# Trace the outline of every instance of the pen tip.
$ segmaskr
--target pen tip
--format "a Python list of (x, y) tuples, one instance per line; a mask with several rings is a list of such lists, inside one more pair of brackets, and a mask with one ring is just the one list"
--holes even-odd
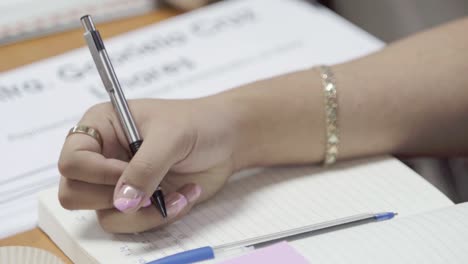
[(164, 195), (161, 189), (159, 188), (153, 193), (153, 197), (151, 197), (155, 200), (163, 218), (167, 218), (167, 212), (165, 202)]

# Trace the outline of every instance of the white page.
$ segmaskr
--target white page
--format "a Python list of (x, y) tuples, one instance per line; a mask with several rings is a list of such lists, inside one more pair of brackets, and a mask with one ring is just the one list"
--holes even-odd
[[(300, 1), (266, 0), (240, 0), (222, 2), (164, 22), (105, 41), (109, 53), (126, 94), (130, 98), (152, 97), (167, 98), (179, 98), (196, 97), (211, 94), (259, 79), (323, 63), (335, 63), (358, 57), (381, 48), (382, 43), (329, 11)], [(33, 227), (37, 218), (33, 210), (22, 210), (20, 206), (35, 207), (33, 198), (22, 202), (21, 206), (14, 204), (27, 193), (32, 195), (48, 186), (55, 185), (58, 180), (56, 164), (61, 147), (69, 128), (75, 124), (86, 109), (96, 103), (109, 100), (86, 47), (63, 55), (0, 74), (0, 144), (5, 151), (0, 152), (2, 171), (0, 178), (0, 220), (8, 216), (3, 213), (6, 207), (19, 209), (14, 213), (7, 214), (29, 220), (29, 228)], [(178, 68), (170, 73), (160, 74), (158, 78), (146, 78), (147, 82), (143, 81), (132, 81), (136, 75), (142, 80), (142, 73), (163, 69), (169, 65)], [(10, 234), (19, 227), (5, 224), (3, 219), (0, 228), (0, 238)]]
[(435, 211), (409, 217), (396, 219), (388, 221), (355, 227), (330, 233), (323, 234), (292, 242), (293, 246), (297, 249), (312, 263), (332, 264), (345, 263), (379, 263), (386, 264), (403, 263), (412, 264), (416, 263), (435, 264), (466, 263), (468, 256), (468, 202)]
[[(42, 194), (40, 200), (41, 206), (47, 209), (41, 209), (39, 225), (66, 254), (74, 256), (69, 252), (77, 251), (77, 247), (67, 247), (68, 243), (60, 242), (66, 235), (57, 231), (62, 228), (93, 258), (99, 262), (116, 263), (143, 263), (184, 250), (205, 246), (215, 246), (300, 227), (307, 225), (358, 214), (388, 211), (397, 211), (400, 217), (419, 213), (433, 209), (452, 205), (449, 199), (424, 180), (395, 159), (382, 158), (373, 160), (370, 164), (366, 162), (351, 162), (343, 164), (335, 169), (329, 170), (308, 167), (256, 170), (234, 177), (219, 194), (207, 202), (193, 209), (192, 213), (181, 220), (160, 231), (148, 232), (138, 235), (111, 235), (101, 230), (93, 211), (68, 211), (62, 208), (57, 200), (57, 189), (51, 189)], [(59, 224), (52, 224), (49, 219), (52, 215)]]
[(3, 44), (49, 33), (80, 26), (78, 18), (86, 14), (92, 14), (96, 21), (106, 21), (111, 19), (152, 11), (156, 5), (157, 0), (103, 0), (99, 1), (91, 0), (43, 0), (39, 1), (35, 0), (0, 0), (0, 7), (2, 15), (0, 17), (0, 44)]

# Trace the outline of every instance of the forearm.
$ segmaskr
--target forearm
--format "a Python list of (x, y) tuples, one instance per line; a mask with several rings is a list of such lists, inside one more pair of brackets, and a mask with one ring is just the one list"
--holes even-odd
[(343, 142), (342, 146), (343, 156), (349, 157), (378, 154), (372, 149), (377, 148), (380, 152), (407, 155), (454, 155), (467, 153), (468, 149), (467, 131), (468, 125), (465, 121), (468, 116), (468, 36), (465, 32), (468, 25), (467, 19), (424, 32), (391, 45), (382, 51), (358, 60), (336, 66), (335, 70), (341, 89), (341, 105), (340, 118)]
[(253, 83), (220, 95), (234, 114), (236, 135), (234, 155), (236, 166), (241, 168), (250, 166), (316, 162), (322, 159), (325, 140), (323, 98), (321, 91), (321, 84), (317, 74), (314, 70), (297, 72)]
[[(394, 44), (375, 54), (350, 62), (333, 66), (336, 76), (339, 106), (340, 149), (339, 158), (344, 159), (388, 153), (409, 155), (420, 154), (440, 155), (466, 153), (468, 149), (468, 140), (465, 140), (468, 129), (468, 122), (464, 122), (468, 114), (468, 39), (464, 31), (468, 24), (467, 19), (411, 37)], [(324, 97), (319, 74), (315, 69), (293, 73), (253, 83), (220, 95), (230, 108), (236, 112), (238, 133), (236, 161), (240, 167), (259, 165), (268, 165), (318, 162), (323, 160), (326, 139), (325, 128)]]

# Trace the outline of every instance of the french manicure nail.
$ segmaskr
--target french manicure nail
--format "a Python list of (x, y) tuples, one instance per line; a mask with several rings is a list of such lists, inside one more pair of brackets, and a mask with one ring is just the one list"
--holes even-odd
[(149, 207), (151, 205), (151, 201), (152, 200), (149, 199), (145, 200), (142, 206), (143, 207)]
[(136, 188), (132, 186), (124, 184), (120, 189), (116, 195), (114, 201), (114, 206), (119, 210), (123, 212), (126, 212), (137, 207), (144, 195), (144, 193)]
[(182, 195), (178, 193), (170, 193), (166, 198), (166, 204), (168, 217), (171, 218), (175, 217), (188, 203), (186, 198)]
[(198, 185), (193, 185), (193, 186), (187, 193), (187, 198), (190, 203), (196, 201), (200, 196), (202, 191), (200, 186)]

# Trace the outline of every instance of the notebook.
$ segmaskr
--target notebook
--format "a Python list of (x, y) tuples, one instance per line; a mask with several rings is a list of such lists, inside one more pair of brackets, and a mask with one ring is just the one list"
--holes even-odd
[(406, 217), (402, 217), (389, 221), (360, 226), (310, 237), (291, 242), (293, 246), (301, 252), (312, 263), (330, 264), (347, 263), (351, 264), (380, 263), (393, 263), (410, 264), (419, 263), (432, 264), (467, 263), (468, 257), (468, 203), (464, 203)]
[[(392, 158), (382, 157), (374, 159), (343, 163), (334, 168), (325, 170), (314, 167), (258, 168), (242, 172), (232, 177), (226, 187), (212, 199), (195, 207), (191, 213), (177, 222), (161, 230), (128, 235), (106, 233), (99, 227), (94, 211), (68, 211), (62, 208), (57, 199), (57, 188), (41, 192), (39, 200), (39, 226), (75, 263), (113, 263), (132, 264), (143, 263), (185, 250), (209, 245), (216, 246), (278, 232), (361, 213), (387, 211), (396, 211), (401, 219), (409, 223), (424, 213), (441, 208), (456, 208), (451, 201), (427, 182), (400, 162)], [(316, 256), (307, 254), (310, 248), (307, 240), (296, 247), (310, 261)], [(389, 232), (365, 231), (365, 236), (386, 237), (392, 234), (393, 229), (388, 227)], [(310, 245), (322, 244), (318, 236)], [(345, 248), (347, 242), (344, 240), (340, 242)], [(395, 240), (406, 239), (395, 235)]]

